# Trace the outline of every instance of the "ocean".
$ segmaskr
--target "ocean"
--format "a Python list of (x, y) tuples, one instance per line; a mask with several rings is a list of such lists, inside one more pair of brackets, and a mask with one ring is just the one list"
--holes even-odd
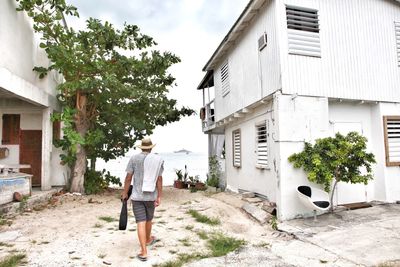
[[(199, 175), (201, 181), (205, 181), (208, 168), (208, 158), (207, 154), (199, 153), (158, 153), (164, 160), (163, 185), (168, 186), (173, 185), (173, 183), (176, 178), (175, 170), (180, 169), (184, 172), (185, 165), (187, 166), (188, 176), (194, 176)], [(131, 156), (131, 155), (106, 162), (102, 159), (98, 159), (96, 163), (96, 169), (99, 170), (105, 169), (110, 172), (110, 174), (115, 176), (119, 178), (123, 185), (126, 174), (125, 170)]]

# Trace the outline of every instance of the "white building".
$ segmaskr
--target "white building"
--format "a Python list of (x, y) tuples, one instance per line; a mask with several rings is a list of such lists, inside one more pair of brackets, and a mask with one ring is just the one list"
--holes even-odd
[(221, 147), (215, 140), (224, 136), (226, 157), (225, 168), (228, 188), (235, 191), (251, 191), (267, 197), (278, 205), (278, 219), (284, 220), (310, 213), (299, 201), (296, 194), (297, 185), (311, 185), (304, 172), (294, 168), (287, 160), (290, 155), (302, 150), (305, 141), (311, 142), (317, 138), (332, 136), (337, 132), (358, 131), (369, 139), (368, 149), (375, 154), (377, 163), (374, 167), (374, 180), (366, 186), (360, 185), (339, 184), (334, 200), (335, 204), (359, 202), (376, 200), (392, 202), (400, 199), (400, 148), (395, 144), (400, 138), (395, 128), (400, 126), (400, 1), (388, 0), (251, 0), (243, 12), (204, 67), (206, 74), (198, 89), (202, 89), (206, 116), (203, 121), (203, 131), (210, 136), (210, 153)]
[[(61, 110), (56, 98), (56, 85), (61, 77), (51, 72), (45, 79), (39, 79), (38, 74), (33, 71), (34, 66), (48, 66), (49, 63), (44, 50), (39, 48), (39, 39), (34, 33), (31, 21), (24, 12), (16, 12), (16, 1), (0, 1), (0, 34), (1, 38), (0, 47), (0, 166), (17, 166), (21, 164), (29, 164), (31, 168), (18, 170), (22, 172), (33, 174), (32, 185), (39, 187), (43, 190), (47, 190), (56, 185), (65, 185), (68, 174), (67, 168), (60, 165), (59, 150), (52, 145), (54, 130), (57, 139), (60, 134), (60, 127), (50, 121), (51, 113)], [(0, 175), (2, 179), (6, 179), (7, 175)]]

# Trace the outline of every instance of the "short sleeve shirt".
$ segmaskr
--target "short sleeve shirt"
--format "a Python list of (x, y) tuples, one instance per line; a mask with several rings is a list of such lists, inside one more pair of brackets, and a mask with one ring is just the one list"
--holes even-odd
[[(156, 187), (154, 192), (143, 192), (142, 190), (144, 171), (144, 161), (146, 156), (150, 153), (142, 152), (132, 156), (129, 161), (126, 170), (127, 173), (133, 174), (133, 185), (131, 199), (137, 201), (156, 201), (158, 194)], [(158, 176), (162, 176), (164, 168), (164, 162), (163, 162), (160, 169)]]

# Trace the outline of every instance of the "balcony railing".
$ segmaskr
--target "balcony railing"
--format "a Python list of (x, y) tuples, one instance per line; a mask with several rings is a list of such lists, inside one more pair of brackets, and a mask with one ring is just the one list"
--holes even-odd
[(215, 117), (214, 100), (210, 101), (204, 108), (203, 106), (201, 113), (203, 131), (215, 125)]

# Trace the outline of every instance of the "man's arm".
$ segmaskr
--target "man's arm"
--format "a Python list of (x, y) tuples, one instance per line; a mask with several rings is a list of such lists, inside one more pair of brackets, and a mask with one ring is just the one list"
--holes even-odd
[(158, 176), (158, 178), (156, 184), (157, 189), (158, 193), (158, 195), (157, 199), (155, 203), (155, 206), (159, 206), (161, 203), (162, 187), (162, 176)]
[(120, 197), (124, 200), (127, 200), (128, 199), (128, 195), (129, 187), (130, 187), (133, 175), (132, 173), (127, 173), (125, 178), (124, 187), (123, 194), (122, 192), (122, 197)]

